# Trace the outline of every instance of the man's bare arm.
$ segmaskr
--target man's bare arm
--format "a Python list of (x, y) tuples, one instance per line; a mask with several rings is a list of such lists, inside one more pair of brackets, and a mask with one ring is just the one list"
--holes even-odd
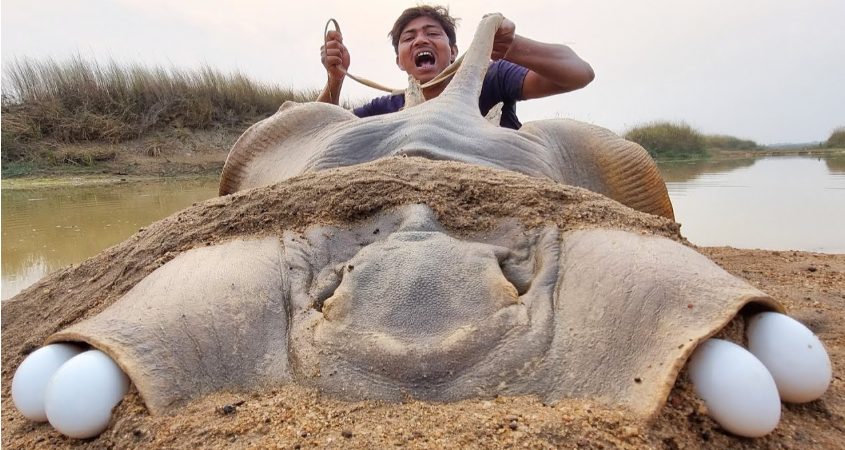
[(329, 78), (323, 90), (318, 97), (316, 101), (338, 105), (339, 103), (340, 94), (343, 82), (343, 79), (338, 80), (334, 80)]
[(505, 19), (495, 38), (492, 59), (504, 59), (529, 69), (523, 84), (523, 99), (534, 99), (562, 93), (579, 89), (590, 83), (594, 78), (594, 72), (590, 65), (582, 59), (569, 47), (561, 44), (552, 44), (540, 42), (515, 34), (515, 26), (512, 21)]
[(321, 61), (326, 69), (328, 77), (327, 83), (320, 95), (318, 96), (317, 101), (326, 103), (339, 104), (340, 95), (342, 86), (345, 76), (350, 64), (350, 56), (347, 49), (343, 44), (343, 39), (342, 34), (338, 31), (329, 31), (326, 36), (326, 42), (321, 48)]

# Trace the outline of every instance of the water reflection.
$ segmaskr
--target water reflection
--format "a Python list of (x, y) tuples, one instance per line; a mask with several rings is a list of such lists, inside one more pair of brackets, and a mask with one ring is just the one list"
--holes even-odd
[(2, 190), (2, 298), (7, 299), (53, 270), (83, 261), (105, 249), (124, 240), (140, 228), (194, 203), (216, 196), (217, 179), (207, 179), (132, 183), (104, 186), (78, 186), (51, 188)]
[(722, 173), (745, 167), (751, 166), (755, 160), (754, 158), (744, 158), (742, 159), (736, 159), (716, 161), (684, 161), (660, 163), (659, 167), (664, 180), (668, 183), (673, 182), (679, 183), (688, 181), (706, 173)]
[(694, 244), (709, 246), (729, 245), (734, 247), (785, 250), (791, 249), (833, 253), (845, 253), (845, 172), (839, 169), (845, 165), (845, 155), (825, 157), (767, 157), (759, 159), (712, 163), (702, 162), (693, 167), (677, 163), (660, 165), (675, 211), (677, 221), (682, 224), (682, 233)]
[(825, 163), (829, 171), (833, 174), (840, 175), (845, 174), (845, 157), (840, 157), (838, 158), (830, 158), (822, 159)]

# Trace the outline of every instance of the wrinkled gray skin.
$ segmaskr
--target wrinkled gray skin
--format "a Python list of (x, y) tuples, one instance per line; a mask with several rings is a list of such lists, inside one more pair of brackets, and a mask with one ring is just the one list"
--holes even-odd
[(151, 411), (158, 412), (203, 394), (226, 389), (243, 390), (294, 382), (313, 385), (344, 398), (371, 398), (397, 401), (407, 397), (444, 401), (498, 395), (536, 394), (549, 401), (580, 396), (627, 407), (646, 417), (656, 412), (668, 393), (682, 364), (697, 343), (717, 331), (751, 300), (778, 309), (771, 299), (692, 250), (669, 239), (605, 229), (559, 233), (555, 227), (528, 230), (505, 218), (495, 231), (460, 237), (444, 230), (426, 205), (408, 205), (347, 229), (314, 226), (302, 236), (287, 231), (281, 238), (243, 239), (185, 252), (152, 273), (104, 312), (53, 335), (51, 341), (86, 341), (110, 355), (132, 379)]
[[(130, 377), (154, 414), (201, 395), (222, 390), (246, 390), (292, 382), (307, 384), (342, 397), (400, 400), (406, 396), (442, 401), (507, 394), (536, 394), (548, 401), (582, 397), (629, 408), (643, 417), (653, 416), (664, 402), (682, 365), (697, 344), (722, 328), (749, 301), (780, 309), (770, 298), (687, 247), (669, 239), (608, 229), (559, 232), (556, 228), (524, 229), (505, 217), (494, 231), (461, 237), (444, 230), (426, 205), (407, 205), (344, 228), (313, 226), (302, 236), (289, 231), (280, 236), (236, 240), (185, 252), (152, 273), (102, 313), (53, 335), (49, 341), (85, 341), (110, 355)], [(645, 212), (673, 217), (665, 186), (643, 149), (601, 129), (563, 120), (529, 124), (520, 132), (493, 127), (478, 114), (477, 99), (499, 15), (485, 19), (459, 73), (440, 97), (390, 116), (360, 120), (332, 104), (286, 105), (276, 116), (250, 129), (232, 150), (221, 183), (222, 194), (274, 183), (304, 172), (350, 165), (398, 154), (455, 160), (510, 170), (585, 187)]]

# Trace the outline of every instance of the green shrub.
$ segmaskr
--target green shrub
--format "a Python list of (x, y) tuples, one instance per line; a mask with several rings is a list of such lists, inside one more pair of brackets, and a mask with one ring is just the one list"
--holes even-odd
[(4, 151), (7, 138), (20, 145), (45, 138), (65, 143), (96, 140), (113, 143), (137, 137), (149, 131), (169, 127), (201, 129), (242, 125), (273, 114), (287, 100), (303, 102), (313, 100), (319, 93), (315, 90), (294, 91), (276, 86), (256, 83), (239, 73), (226, 75), (208, 67), (192, 71), (135, 65), (121, 66), (114, 62), (104, 65), (76, 58), (61, 63), (51, 60), (38, 61), (27, 59), (13, 61), (5, 66), (2, 102)]
[(831, 135), (825, 143), (825, 147), (830, 148), (845, 148), (845, 127), (841, 127), (834, 130)]
[(707, 148), (712, 149), (739, 150), (755, 150), (760, 148), (756, 142), (751, 140), (744, 140), (733, 136), (723, 135), (707, 135), (705, 138), (705, 144)]
[(657, 122), (633, 128), (625, 134), (625, 138), (642, 146), (655, 158), (680, 158), (701, 157), (706, 155), (705, 144), (705, 139), (702, 134), (683, 123)]
[[(33, 172), (34, 166), (30, 161), (3, 161), (0, 167), (0, 173), (2, 173), (2, 178), (7, 179), (27, 175)], [(5, 150), (5, 144), (4, 146), (4, 152)]]

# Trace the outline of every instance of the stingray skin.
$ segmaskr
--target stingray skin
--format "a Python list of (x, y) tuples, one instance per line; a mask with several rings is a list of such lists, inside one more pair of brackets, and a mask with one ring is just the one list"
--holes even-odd
[(399, 401), (407, 396), (434, 401), (452, 401), (466, 398), (532, 394), (551, 402), (564, 398), (589, 398), (624, 407), (648, 418), (662, 405), (685, 359), (700, 341), (719, 331), (749, 301), (779, 310), (772, 299), (686, 246), (666, 238), (608, 229), (561, 232), (554, 226), (526, 230), (513, 220), (503, 219), (495, 230), (461, 237), (444, 229), (426, 205), (409, 205), (379, 214), (350, 228), (313, 226), (302, 235), (290, 232), (259, 239), (241, 239), (185, 252), (150, 274), (104, 312), (53, 335), (51, 341), (84, 341), (108, 353), (127, 372), (153, 413), (204, 394), (222, 390), (252, 390), (296, 381), (343, 398)]
[[(774, 300), (681, 243), (665, 237), (616, 228), (545, 225), (527, 227), (514, 217), (503, 216), (488, 230), (461, 234), (444, 227), (430, 206), (410, 195), (398, 206), (362, 213), (362, 218), (342, 225), (313, 224), (302, 232), (291, 229), (268, 230), (186, 250), (148, 275), (103, 311), (54, 333), (47, 342), (83, 341), (109, 354), (129, 375), (151, 412), (160, 413), (208, 393), (226, 390), (253, 390), (290, 383), (310, 385), (339, 398), (399, 401), (407, 397), (438, 401), (505, 395), (536, 395), (547, 401), (584, 397), (627, 409), (642, 417), (653, 417), (664, 402), (682, 366), (698, 343), (720, 331), (748, 303), (783, 311)], [(440, 97), (389, 115), (360, 119), (335, 105), (285, 103), (276, 115), (251, 127), (232, 148), (221, 178), (220, 194), (255, 195), (296, 178), (398, 156), (414, 156), (494, 168), (591, 190), (641, 212), (673, 218), (671, 202), (655, 165), (642, 148), (601, 128), (569, 120), (532, 121), (518, 131), (497, 128), (480, 116), (476, 104), (500, 14), (485, 17), (458, 73)], [(407, 182), (410, 191), (424, 187)], [(462, 187), (471, 196), (472, 183)]]

